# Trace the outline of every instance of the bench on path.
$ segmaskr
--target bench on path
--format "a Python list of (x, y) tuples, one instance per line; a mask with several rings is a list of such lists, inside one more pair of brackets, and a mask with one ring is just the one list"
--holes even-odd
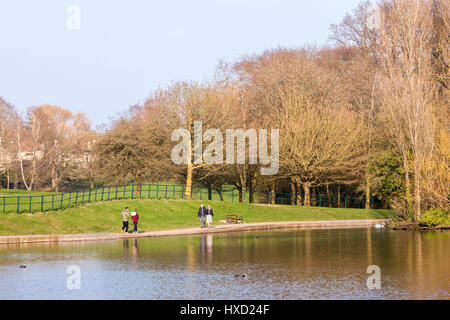
[(237, 217), (237, 215), (227, 215), (226, 217), (226, 221), (228, 224), (232, 224), (243, 223), (243, 218), (241, 217)]

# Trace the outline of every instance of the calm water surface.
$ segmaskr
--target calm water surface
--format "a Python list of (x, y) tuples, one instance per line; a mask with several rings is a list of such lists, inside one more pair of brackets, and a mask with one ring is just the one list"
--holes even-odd
[[(0, 299), (450, 299), (450, 232), (423, 232), (371, 229), (341, 229), (252, 232), (114, 241), (10, 246), (0, 246)], [(366, 287), (367, 269), (371, 265), (378, 265), (381, 270), (381, 290), (370, 290)], [(68, 278), (67, 268), (72, 265), (79, 266), (81, 273), (81, 289), (68, 290), (66, 283)], [(235, 274), (246, 274), (247, 278), (234, 278)], [(18, 267), (26, 263), (25, 270)]]

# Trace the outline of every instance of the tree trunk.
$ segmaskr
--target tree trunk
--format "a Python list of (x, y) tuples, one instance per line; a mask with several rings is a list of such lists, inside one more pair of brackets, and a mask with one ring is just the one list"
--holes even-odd
[(272, 184), (271, 194), (271, 198), (270, 200), (271, 204), (275, 204), (276, 199), (275, 188), (275, 181), (273, 181)]
[(338, 208), (341, 207), (341, 188), (339, 184), (337, 187), (337, 206)]
[(52, 191), (57, 192), (58, 192), (57, 174), (55, 167), (54, 168), (54, 165), (51, 169), (51, 179)]
[(317, 206), (316, 188), (315, 187), (311, 187), (311, 205), (316, 206)]
[[(185, 198), (187, 199), (191, 199), (192, 189), (193, 169), (193, 160), (192, 156), (193, 154), (192, 141), (190, 138), (188, 141), (188, 153), (189, 151), (188, 159), (189, 161), (187, 165), (186, 187), (185, 192)], [(190, 118), (188, 120), (188, 127), (190, 131), (192, 127), (192, 122)]]
[[(20, 131), (18, 128), (17, 132), (18, 154), (20, 155), (19, 157), (19, 161), (22, 179), (23, 182), (25, 186), (28, 191), (31, 190), (31, 187), (33, 183), (33, 177), (31, 178), (30, 187), (28, 185), (25, 178), (24, 171), (23, 163), (23, 159), (21, 155), (21, 138)], [(16, 189), (18, 189), (18, 182), (17, 185)], [(33, 160), (34, 162), (34, 159)]]
[(14, 174), (14, 189), (18, 190), (16, 189), (18, 189), (19, 178), (18, 180), (18, 175), (15, 171)]
[(192, 163), (188, 163), (190, 164), (187, 164), (187, 174), (186, 181), (185, 198), (187, 199), (191, 199), (192, 178), (193, 171), (193, 167)]
[(310, 193), (311, 183), (309, 182), (305, 182), (303, 183), (304, 197), (304, 206), (309, 206), (311, 205), (310, 198)]
[(222, 190), (222, 186), (218, 187), (216, 187), (216, 190), (219, 195), (220, 199), (220, 201), (224, 201), (223, 196)]
[(420, 173), (416, 171), (414, 175), (414, 209), (415, 213), (414, 218), (415, 216), (415, 222), (419, 222), (419, 221), (421, 217), (421, 205), (420, 186)]
[(212, 199), (212, 193), (213, 189), (212, 186), (208, 186), (208, 200), (211, 201)]
[(246, 200), (246, 195), (247, 177), (245, 167), (242, 173), (241, 171), (239, 174), (241, 187), (240, 202), (245, 202)]
[(246, 202), (246, 195), (247, 191), (245, 186), (242, 186), (241, 191), (241, 201), (239, 202)]
[(296, 193), (296, 187), (294, 181), (292, 181), (290, 182), (291, 192), (291, 205), (295, 205), (296, 203), (297, 196)]
[(302, 200), (302, 193), (301, 188), (302, 184), (300, 179), (293, 178), (295, 190), (295, 204), (299, 206), (303, 205)]
[(296, 201), (296, 205), (303, 205), (302, 200), (302, 196), (301, 189), (299, 189), (298, 191), (297, 189)]
[(370, 174), (366, 173), (366, 194), (365, 209), (370, 209), (371, 205), (370, 207), (371, 191), (371, 187), (369, 175)]
[(328, 206), (331, 207), (332, 207), (331, 198), (330, 192), (329, 189), (329, 185), (327, 182), (326, 186), (326, 190), (328, 201)]
[(250, 178), (249, 183), (249, 203), (254, 203), (254, 183), (253, 178)]
[(140, 178), (135, 178), (136, 184), (136, 191), (139, 196), (140, 199), (141, 197), (141, 189), (142, 179)]
[(414, 211), (413, 202), (413, 201), (411, 193), (411, 186), (408, 168), (407, 165), (404, 165), (405, 175), (405, 191), (407, 210), (407, 217), (410, 219), (414, 219), (414, 214), (413, 209)]

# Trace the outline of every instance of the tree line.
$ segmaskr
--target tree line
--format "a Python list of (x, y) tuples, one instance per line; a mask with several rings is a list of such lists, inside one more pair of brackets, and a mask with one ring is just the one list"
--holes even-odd
[[(155, 91), (140, 105), (135, 105), (102, 130), (93, 130), (86, 116), (53, 106), (31, 107), (24, 117), (19, 117), (13, 106), (0, 99), (0, 166), (5, 184), (10, 185), (10, 179), (27, 189), (46, 188), (56, 191), (61, 187), (82, 181), (92, 187), (95, 182), (140, 184), (147, 181), (172, 181), (186, 184), (186, 198), (193, 184), (206, 186), (218, 190), (230, 184), (239, 190), (239, 199), (255, 202), (255, 194), (271, 192), (273, 204), (277, 192), (291, 193), (293, 204), (309, 206), (316, 204), (318, 192), (337, 196), (338, 206), (342, 195), (360, 195), (369, 209), (371, 196), (375, 196), (402, 217), (417, 221), (428, 208), (440, 208), (448, 211), (450, 202), (449, 93), (450, 4), (442, 0), (386, 0), (373, 4), (364, 1), (340, 22), (330, 27), (332, 45), (324, 47), (276, 48), (231, 62), (219, 61), (213, 80), (204, 82), (180, 81)], [(204, 140), (201, 146), (190, 144), (187, 151), (190, 162), (184, 165), (175, 165), (170, 158), (175, 142), (170, 138), (175, 129), (186, 129), (193, 137), (195, 121), (201, 121), (204, 130), (279, 128), (279, 169), (277, 175), (265, 176), (260, 174), (261, 164), (249, 163), (247, 151), (245, 163), (206, 164), (193, 162), (196, 148), (209, 146)]]

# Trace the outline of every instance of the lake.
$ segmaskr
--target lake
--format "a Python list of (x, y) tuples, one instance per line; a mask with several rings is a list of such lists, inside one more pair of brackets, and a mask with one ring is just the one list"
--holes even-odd
[[(0, 299), (450, 299), (450, 232), (393, 231), (385, 229), (363, 228), (347, 229), (295, 230), (282, 231), (237, 232), (209, 235), (133, 239), (116, 241), (56, 243), (6, 246), (0, 244)], [(365, 283), (371, 275), (366, 269), (373, 264), (380, 268), (381, 288), (370, 290)]]

